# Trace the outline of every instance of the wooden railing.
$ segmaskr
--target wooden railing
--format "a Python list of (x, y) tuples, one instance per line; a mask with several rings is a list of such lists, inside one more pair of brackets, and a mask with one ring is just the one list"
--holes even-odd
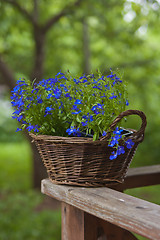
[(133, 240), (137, 239), (132, 233), (136, 233), (149, 239), (158, 240), (160, 239), (160, 206), (128, 195), (122, 192), (124, 190), (130, 188), (146, 186), (151, 185), (160, 184), (160, 165), (156, 165), (154, 166), (144, 167), (129, 169), (128, 174), (123, 184), (117, 185), (114, 189), (104, 187), (98, 188), (90, 188), (66, 186), (53, 184), (49, 179), (42, 180), (42, 193), (43, 193), (62, 202), (62, 206), (61, 210), (62, 212), (62, 240), (113, 240)]

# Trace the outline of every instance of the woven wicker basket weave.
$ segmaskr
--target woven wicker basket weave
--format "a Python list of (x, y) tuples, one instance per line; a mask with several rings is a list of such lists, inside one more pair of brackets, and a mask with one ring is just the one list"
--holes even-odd
[[(106, 186), (110, 184), (118, 183), (122, 183), (126, 174), (128, 168), (134, 155), (136, 150), (139, 143), (143, 141), (146, 124), (146, 117), (143, 112), (136, 110), (128, 110), (121, 113), (113, 122), (110, 127), (110, 132), (104, 137), (97, 141), (93, 141), (92, 138), (74, 137), (62, 137), (42, 135), (37, 135), (31, 134), (31, 136), (34, 140), (39, 151), (44, 164), (47, 170), (50, 180), (55, 183), (59, 184), (63, 184), (85, 186)], [(123, 145), (125, 149), (125, 153), (120, 155), (114, 160), (110, 160), (109, 157), (114, 149), (108, 146), (108, 140), (117, 123), (124, 117), (132, 114), (140, 116), (142, 121), (141, 128), (137, 131), (132, 129), (133, 133), (128, 137), (135, 143), (131, 149), (127, 149), (122, 140), (120, 143), (121, 147)]]

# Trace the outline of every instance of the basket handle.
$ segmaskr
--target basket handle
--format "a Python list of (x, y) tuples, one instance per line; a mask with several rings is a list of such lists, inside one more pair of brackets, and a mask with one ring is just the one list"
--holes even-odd
[(118, 115), (118, 116), (113, 122), (110, 126), (109, 129), (109, 131), (105, 137), (103, 137), (100, 139), (101, 141), (107, 139), (109, 136), (110, 138), (111, 133), (114, 129), (117, 124), (123, 117), (131, 115), (136, 115), (140, 116), (140, 117), (142, 121), (142, 122), (141, 126), (139, 130), (134, 132), (132, 135), (136, 141), (141, 142), (143, 141), (145, 128), (146, 128), (147, 122), (145, 114), (141, 111), (137, 110), (127, 110), (123, 112)]

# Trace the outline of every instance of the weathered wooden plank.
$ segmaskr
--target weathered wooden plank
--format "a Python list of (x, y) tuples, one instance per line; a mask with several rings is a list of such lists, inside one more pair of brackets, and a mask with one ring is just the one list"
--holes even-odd
[(62, 224), (61, 228), (62, 236), (62, 240), (98, 240), (129, 240), (137, 240), (137, 238), (131, 233), (126, 230), (121, 228), (114, 225), (85, 212), (79, 209), (68, 204), (62, 202), (62, 206), (61, 210), (62, 216)]
[(97, 231), (96, 222), (94, 218), (89, 214), (79, 209), (68, 204), (62, 202), (61, 212), (62, 216), (62, 227), (61, 225), (62, 240), (97, 240)]
[(49, 179), (42, 180), (42, 192), (45, 194), (58, 200), (69, 204), (97, 217), (107, 221), (128, 230), (139, 234), (148, 238), (156, 240), (160, 239), (160, 206), (125, 194), (108, 188), (85, 188), (68, 186), (58, 185), (53, 184)]

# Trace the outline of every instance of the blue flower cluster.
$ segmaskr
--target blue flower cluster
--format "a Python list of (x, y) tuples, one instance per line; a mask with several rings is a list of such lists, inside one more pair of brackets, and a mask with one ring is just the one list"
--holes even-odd
[[(129, 104), (127, 96), (126, 86), (124, 81), (114, 73), (112, 72), (107, 76), (106, 76), (99, 72), (94, 74), (72, 77), (69, 72), (66, 73), (58, 72), (54, 78), (44, 79), (38, 82), (33, 82), (23, 79), (19, 79), (15, 87), (12, 92), (12, 105), (14, 109), (12, 117), (18, 121), (21, 126), (16, 130), (19, 131), (25, 129), (32, 133), (49, 135), (68, 136), (81, 136), (82, 131), (87, 136), (93, 134), (93, 140), (97, 140), (101, 136), (105, 136), (106, 132), (116, 116), (126, 109), (125, 108)], [(110, 147), (117, 145), (119, 140), (121, 137), (119, 130), (115, 130), (116, 132), (110, 142)], [(122, 154), (124, 148), (119, 147), (116, 154)], [(132, 143), (126, 142), (128, 148)]]
[(66, 131), (68, 134), (69, 135), (77, 136), (80, 137), (81, 135), (80, 129), (78, 127), (77, 129), (73, 126), (71, 126), (71, 127), (66, 130)]
[[(125, 153), (125, 149), (124, 146), (119, 146), (119, 140), (122, 139), (123, 135), (122, 133), (123, 131), (124, 130), (120, 129), (117, 127), (115, 131), (113, 131), (113, 135), (110, 140), (110, 144), (109, 142), (108, 146), (113, 147), (117, 146), (117, 151), (113, 151), (111, 155), (110, 156), (110, 160), (116, 159), (118, 155), (124, 154)], [(126, 139), (128, 140), (124, 141), (125, 142), (125, 146), (129, 149), (131, 149), (133, 147), (134, 143), (131, 139)]]

